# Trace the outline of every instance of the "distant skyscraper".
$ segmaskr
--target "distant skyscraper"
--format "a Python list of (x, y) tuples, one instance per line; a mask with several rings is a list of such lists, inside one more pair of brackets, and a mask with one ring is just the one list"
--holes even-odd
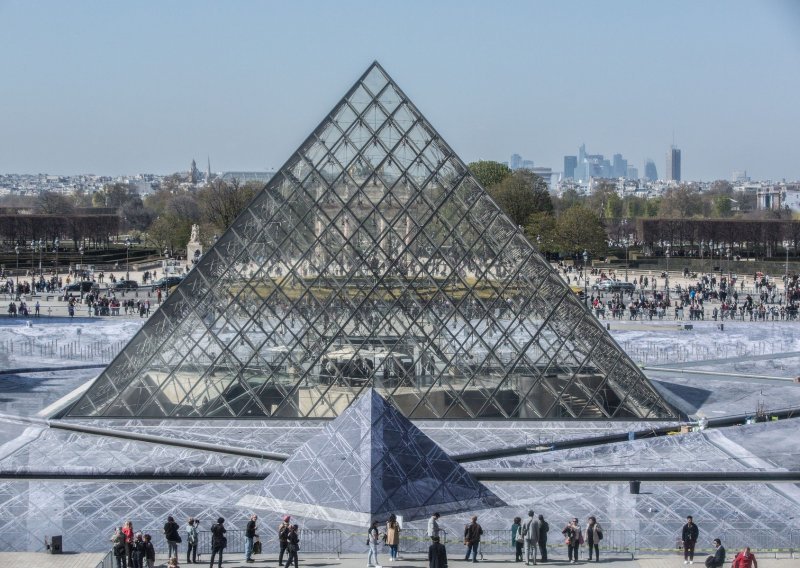
[(509, 164), (509, 166), (511, 170), (515, 170), (520, 169), (522, 160), (522, 157), (518, 154), (512, 154)]
[(629, 165), (627, 167), (627, 171), (626, 175), (627, 179), (635, 180), (639, 180), (638, 170), (636, 167)]
[(666, 165), (667, 171), (667, 180), (672, 181), (681, 181), (681, 150), (673, 145), (667, 155)]
[(627, 160), (624, 159), (621, 154), (613, 154), (613, 163), (611, 168), (612, 172), (611, 178), (612, 177), (618, 178), (627, 176), (627, 171), (628, 165)]
[(534, 167), (534, 161), (532, 160), (522, 160), (520, 168), (525, 169), (533, 169)]
[(653, 182), (658, 180), (657, 168), (655, 162), (651, 159), (647, 159), (645, 163), (644, 170), (644, 176), (646, 180)]
[(564, 179), (574, 179), (575, 175), (575, 171), (577, 166), (577, 156), (564, 156)]

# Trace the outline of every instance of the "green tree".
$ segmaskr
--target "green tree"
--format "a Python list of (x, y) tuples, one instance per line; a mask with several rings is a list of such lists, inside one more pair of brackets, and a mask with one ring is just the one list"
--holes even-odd
[(511, 170), (504, 164), (495, 161), (481, 160), (482, 161), (473, 162), (467, 165), (471, 172), (485, 189), (487, 190), (501, 182), (512, 174)]
[(584, 202), (585, 198), (578, 193), (575, 189), (569, 188), (562, 193), (560, 198), (557, 199), (554, 204), (556, 212), (559, 214), (573, 206), (581, 204)]
[(529, 216), (525, 229), (528, 238), (535, 244), (540, 252), (545, 253), (556, 253), (559, 249), (557, 238), (557, 221), (552, 213), (544, 212), (536, 212)]
[(489, 192), (501, 208), (512, 220), (516, 225), (521, 226), (525, 224), (531, 214), (538, 212), (552, 212), (553, 206), (546, 184), (542, 178), (527, 170), (518, 170), (498, 184), (492, 187)]
[(732, 205), (732, 199), (729, 195), (719, 194), (712, 197), (713, 214), (717, 217), (727, 218), (733, 216)]
[(582, 205), (577, 205), (566, 210), (558, 219), (556, 227), (557, 236), (557, 243), (560, 250), (567, 253), (580, 253), (586, 249), (594, 258), (604, 255), (607, 250), (607, 236), (599, 215)]

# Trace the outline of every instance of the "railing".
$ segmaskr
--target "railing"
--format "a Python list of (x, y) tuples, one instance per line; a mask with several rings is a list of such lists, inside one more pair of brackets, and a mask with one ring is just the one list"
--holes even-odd
[[(431, 541), (430, 537), (427, 534), (427, 529), (410, 529), (406, 528), (401, 530), (400, 535), (400, 542), (398, 549), (400, 553), (423, 553), (427, 554)], [(444, 530), (440, 530), (440, 538), (442, 543), (446, 545), (448, 533)]]
[(115, 568), (113, 551), (109, 551), (106, 555), (94, 568)]
[[(800, 529), (794, 529), (790, 531), (784, 531), (768, 529), (736, 528), (721, 529), (713, 532), (713, 538), (720, 538), (727, 551), (728, 557), (731, 559), (746, 546), (750, 547), (752, 552), (758, 555), (770, 555), (776, 558), (780, 555), (788, 555), (792, 558), (800, 554)], [(635, 538), (638, 552), (661, 553), (681, 552), (683, 544), (679, 537), (681, 531), (677, 529), (673, 535), (637, 533)], [(702, 561), (705, 555), (713, 554), (714, 550), (709, 537), (706, 542), (701, 540), (695, 548), (695, 561)]]
[[(599, 543), (599, 548), (602, 556), (611, 554), (615, 557), (621, 554), (628, 555), (633, 559), (635, 555), (636, 545), (636, 531), (630, 530), (613, 529), (603, 531), (603, 539)], [(479, 549), (481, 557), (485, 554), (508, 554), (511, 558), (515, 553), (515, 547), (512, 541), (510, 528), (503, 530), (484, 530), (481, 540)], [(557, 530), (550, 530), (548, 534), (548, 551), (555, 549), (566, 549), (563, 538)], [(580, 550), (581, 554), (588, 554), (587, 550), (582, 546)]]
[[(299, 536), (301, 550), (306, 553), (316, 553), (335, 554), (340, 558), (342, 550), (342, 532), (338, 529), (300, 529)], [(241, 530), (227, 530), (224, 536), (228, 539), (225, 554), (238, 553), (244, 553), (246, 540), (245, 531)], [(157, 554), (166, 554), (168, 550), (168, 544), (163, 536), (163, 531), (160, 527), (151, 529), (142, 529), (142, 534), (151, 534), (153, 545)], [(198, 531), (197, 552), (198, 556), (205, 554), (210, 555), (212, 551), (212, 532), (208, 531)], [(277, 537), (273, 535), (268, 536), (262, 532), (259, 537), (262, 544), (263, 554), (272, 546), (277, 554), (278, 546)], [(186, 550), (186, 533), (182, 530), (180, 534), (183, 541), (179, 546), (182, 551)]]

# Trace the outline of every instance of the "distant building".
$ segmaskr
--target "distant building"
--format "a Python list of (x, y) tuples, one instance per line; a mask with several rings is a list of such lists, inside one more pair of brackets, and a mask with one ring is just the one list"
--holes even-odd
[(654, 182), (658, 180), (657, 168), (655, 162), (651, 159), (647, 159), (645, 163), (644, 170), (644, 178), (648, 181)]
[(637, 180), (639, 179), (638, 170), (636, 167), (629, 165), (628, 164), (627, 169), (626, 175), (625, 177), (630, 180)]
[(751, 181), (747, 174), (747, 170), (741, 171), (733, 171), (731, 178), (732, 183), (738, 183), (747, 182)]
[(229, 171), (222, 174), (221, 178), (223, 181), (230, 182), (235, 179), (242, 183), (253, 181), (267, 183), (273, 176), (275, 172), (244, 171)]
[(534, 161), (532, 160), (522, 160), (521, 164), (521, 168), (524, 169), (533, 169), (534, 167)]
[(193, 159), (191, 163), (189, 174), (189, 180), (193, 185), (199, 182), (201, 177), (200, 172), (197, 167), (195, 160)]
[(518, 154), (514, 154), (513, 153), (509, 162), (509, 168), (512, 170), (516, 170), (522, 168), (522, 157)]
[(575, 175), (575, 171), (577, 166), (577, 156), (571, 155), (564, 156), (564, 179), (574, 179)]
[(757, 208), (761, 210), (770, 210), (777, 211), (782, 208), (782, 193), (780, 188), (772, 185), (767, 185), (758, 188), (756, 192), (757, 198)]
[(553, 173), (551, 168), (541, 167), (535, 167), (530, 169), (533, 173), (539, 176), (544, 179), (547, 184), (549, 189), (552, 190), (553, 186), (552, 183)]
[(681, 181), (681, 150), (673, 145), (667, 154), (666, 165), (667, 170), (666, 175), (667, 175), (666, 179), (669, 181)]
[(623, 178), (627, 176), (628, 163), (626, 159), (625, 160), (621, 154), (613, 154), (612, 171), (612, 177), (619, 178)]

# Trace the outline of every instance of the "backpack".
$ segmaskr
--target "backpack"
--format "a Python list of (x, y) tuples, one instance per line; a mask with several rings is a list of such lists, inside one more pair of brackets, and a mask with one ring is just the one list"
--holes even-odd
[(549, 530), (549, 525), (546, 521), (542, 521), (541, 525), (540, 526), (540, 532), (548, 533), (550, 529)]
[(288, 537), (289, 527), (283, 524), (282, 523), (279, 527), (278, 533), (279, 541), (284, 541), (288, 539)]

